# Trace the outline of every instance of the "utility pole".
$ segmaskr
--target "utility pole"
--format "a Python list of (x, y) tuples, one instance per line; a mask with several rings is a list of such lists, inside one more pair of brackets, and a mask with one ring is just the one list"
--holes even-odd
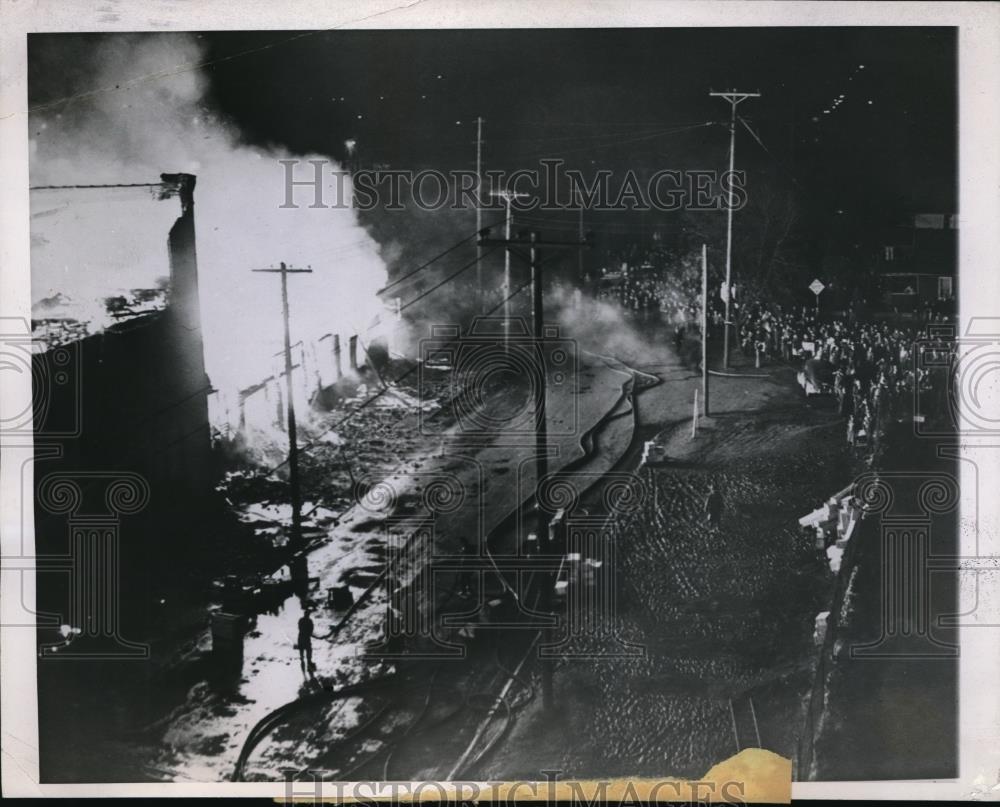
[[(536, 232), (531, 232), (527, 243), (522, 239), (497, 239), (489, 237), (488, 229), (480, 231), (479, 246), (502, 246), (528, 263), (531, 271), (533, 338), (541, 356), (544, 337), (544, 325), (542, 268), (543, 262), (539, 254), (541, 248), (566, 249), (577, 249), (590, 246), (587, 242), (540, 241)], [(539, 383), (535, 385), (534, 396), (536, 443), (536, 486), (541, 484), (548, 472), (547, 459), (547, 427), (545, 410), (546, 398), (546, 379), (543, 365)], [(540, 542), (544, 549), (548, 549), (547, 531), (541, 527), (548, 527), (542, 513), (539, 528)], [(529, 249), (527, 255), (518, 252), (513, 248), (526, 245)]]
[[(531, 231), (530, 236), (530, 262), (532, 297), (533, 338), (543, 362), (540, 376), (540, 383), (536, 385), (534, 406), (535, 414), (537, 485), (541, 484), (548, 474), (547, 453), (546, 379), (544, 363), (543, 297), (542, 278), (537, 246), (538, 240), (536, 231)], [(550, 550), (546, 518), (539, 505), (539, 533), (540, 539), (544, 534), (543, 543), (546, 551)]]
[[(728, 369), (729, 365), (730, 313), (730, 308), (732, 296), (731, 279), (732, 237), (733, 209), (734, 196), (731, 175), (730, 184), (727, 223), (725, 319), (724, 324), (723, 359), (723, 369)], [(731, 105), (729, 164), (730, 176), (734, 170), (736, 108), (740, 103), (749, 98), (760, 98), (760, 92), (749, 93), (732, 90), (727, 92), (710, 92), (710, 97), (724, 97)]]
[(313, 273), (311, 268), (302, 269), (289, 267), (282, 262), (279, 268), (255, 269), (251, 271), (265, 273), (278, 273), (281, 277), (281, 287), (284, 335), (284, 356), (287, 394), (287, 424), (289, 444), (288, 462), (289, 466), (289, 480), (292, 515), (292, 530), (290, 544), (294, 550), (302, 547), (301, 505), (301, 495), (298, 462), (297, 430), (294, 406), (292, 383), (292, 367), (289, 306), (287, 288), (287, 278), (289, 274), (300, 273)]
[[(510, 267), (510, 250), (505, 248), (505, 257), (503, 290), (504, 300), (504, 336), (505, 354), (509, 349), (509, 334), (511, 309), (510, 288), (511, 284)], [(517, 192), (513, 192), (505, 189), (498, 191), (492, 191), (491, 196), (502, 198), (506, 201), (506, 215), (505, 240), (509, 243), (511, 239), (512, 223), (512, 200), (520, 198), (526, 198), (529, 194)], [(483, 249), (477, 245), (477, 249)]]
[[(480, 115), (477, 119), (476, 164), (476, 233), (481, 232), (482, 228), (482, 141), (482, 131), (484, 120)], [(481, 265), (483, 254), (481, 245), (477, 243), (476, 268), (476, 287), (479, 312), (484, 311), (483, 294), (482, 271)]]
[(703, 414), (706, 418), (709, 414), (708, 347), (708, 280), (707, 245), (703, 243), (702, 250), (702, 319), (701, 323), (702, 339), (702, 382)]
[[(542, 510), (537, 492), (548, 474), (546, 400), (546, 377), (544, 363), (534, 393), (536, 448), (536, 504), (538, 512), (537, 530), (541, 551), (547, 555), (552, 551), (548, 530), (549, 515)], [(540, 247), (563, 248), (581, 248), (590, 245), (583, 241), (573, 242), (539, 241), (536, 232), (530, 232), (528, 256), (514, 252), (523, 260), (528, 260), (531, 270), (533, 337), (544, 362), (544, 348), (542, 262), (539, 255)], [(542, 692), (543, 708), (551, 711), (553, 700), (552, 661), (542, 662)], [(512, 251), (511, 246), (523, 245), (524, 241), (513, 241), (509, 238), (499, 239), (490, 238), (487, 231), (480, 230), (479, 244), (485, 246), (503, 246)], [(552, 579), (544, 579), (539, 604), (541, 611), (547, 612), (551, 611)]]
[[(543, 363), (539, 381), (535, 386), (536, 479), (537, 491), (548, 474), (547, 451), (546, 376), (544, 364), (543, 325), (543, 301), (541, 267), (538, 258), (537, 233), (533, 230), (530, 234), (530, 262), (532, 298), (533, 335), (537, 349)], [(554, 703), (552, 662), (542, 662), (542, 693), (543, 709), (550, 711)], [(536, 505), (538, 516), (538, 534), (543, 551), (547, 554), (551, 551), (550, 538), (546, 515), (536, 494)], [(539, 605), (544, 614), (551, 610), (551, 595), (552, 581), (547, 579), (543, 583)]]

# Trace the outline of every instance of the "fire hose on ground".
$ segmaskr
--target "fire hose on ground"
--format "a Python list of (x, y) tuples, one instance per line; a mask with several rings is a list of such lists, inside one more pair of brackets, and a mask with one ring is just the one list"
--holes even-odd
[[(519, 676), (520, 672), (540, 636), (539, 632), (513, 672), (505, 669), (497, 657), (497, 665), (509, 675), (503, 689), (479, 727), (472, 741), (449, 774), (450, 779), (464, 767), (476, 764), (486, 756), (508, 732), (514, 712), (534, 698), (534, 686)], [(380, 678), (345, 686), (337, 690), (327, 689), (294, 700), (269, 713), (251, 729), (242, 747), (232, 775), (232, 781), (242, 781), (246, 764), (252, 752), (267, 735), (288, 716), (302, 708), (321, 705), (338, 699), (366, 693), (399, 681), (399, 675), (394, 673)], [(589, 429), (584, 432), (578, 441), (583, 454), (563, 467), (559, 473), (571, 472), (591, 460), (596, 453), (596, 435), (610, 421), (629, 414), (637, 421), (637, 412), (634, 401), (636, 376), (641, 375), (653, 380), (651, 387), (663, 382), (658, 376), (628, 368), (630, 375), (614, 405)], [(384, 569), (356, 600), (341, 619), (324, 638), (330, 641), (385, 580), (388, 570)], [(534, 494), (501, 520), (493, 530), (484, 547), (497, 575), (505, 589), (510, 589), (490, 550), (491, 537), (497, 535), (535, 499)], [(407, 737), (412, 735), (427, 713), (436, 670), (428, 688), (420, 714), (394, 743), (379, 750), (390, 750), (382, 771), (386, 775), (395, 748)], [(505, 727), (470, 761), (472, 750), (482, 736), (502, 704), (505, 711)], [(505, 699), (514, 680), (529, 688), (529, 696), (514, 707)], [(343, 738), (342, 743), (366, 731), (389, 707), (388, 703)], [(467, 697), (463, 707), (448, 715), (440, 723), (446, 722), (462, 711), (471, 698), (489, 695), (478, 691)], [(599, 484), (601, 479), (596, 479), (582, 491), (581, 496)], [(630, 408), (622, 413), (614, 411), (626, 400)], [(347, 774), (371, 762), (370, 755)], [(627, 368), (621, 361), (592, 353), (606, 361), (613, 361)]]

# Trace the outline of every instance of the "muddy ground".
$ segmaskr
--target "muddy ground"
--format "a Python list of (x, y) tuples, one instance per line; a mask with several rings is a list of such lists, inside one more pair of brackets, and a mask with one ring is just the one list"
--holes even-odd
[[(831, 584), (829, 572), (796, 522), (842, 485), (852, 460), (844, 451), (840, 425), (825, 408), (808, 406), (779, 378), (785, 402), (713, 417), (692, 440), (688, 422), (665, 434), (668, 462), (639, 472), (648, 492), (642, 507), (613, 518), (610, 525), (617, 547), (618, 618), (616, 636), (577, 644), (596, 653), (595, 659), (559, 662), (555, 676), (558, 705), (554, 719), (547, 718), (534, 700), (491, 762), (475, 775), (529, 776), (543, 757), (547, 767), (570, 776), (696, 776), (737, 751), (729, 700), (749, 696), (754, 703), (762, 746), (788, 757), (794, 756), (802, 700), (810, 685), (813, 621)], [(711, 484), (717, 485), (725, 500), (725, 512), (718, 530), (708, 526), (703, 506)], [(643, 653), (635, 658), (601, 659), (601, 650), (623, 652), (625, 644)], [(530, 746), (531, 756), (518, 752)]]

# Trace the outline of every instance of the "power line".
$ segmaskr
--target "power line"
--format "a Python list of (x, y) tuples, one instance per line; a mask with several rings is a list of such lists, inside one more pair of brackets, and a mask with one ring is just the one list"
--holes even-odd
[(624, 139), (615, 139), (605, 143), (598, 144), (539, 155), (527, 155), (531, 157), (541, 158), (556, 157), (619, 145), (634, 143), (659, 137), (719, 124), (713, 121), (698, 123), (682, 126), (651, 133), (645, 133), (641, 135)]
[[(732, 297), (731, 270), (733, 215), (733, 190), (730, 186), (729, 201), (727, 208), (726, 274), (725, 285), (726, 292), (725, 305), (725, 316), (723, 346), (723, 369), (728, 369), (729, 365), (730, 311), (730, 302)], [(732, 90), (723, 92), (710, 91), (709, 96), (714, 97), (723, 97), (731, 106), (729, 161), (729, 174), (732, 175), (734, 171), (737, 106), (741, 103), (751, 98), (760, 98), (760, 92), (746, 92)]]
[(396, 279), (377, 291), (375, 295), (380, 295), (388, 291), (428, 267), (432, 264), (449, 254), (467, 242), (476, 237), (476, 233), (463, 239), (419, 266)]
[(792, 183), (797, 185), (798, 183), (795, 177), (789, 168), (769, 150), (758, 135), (744, 118), (737, 116), (738, 119), (764, 151), (788, 176)]
[[(476, 228), (477, 234), (482, 231), (482, 201), (481, 197), (482, 177), (482, 167), (483, 127), (484, 119), (480, 115), (477, 119), (476, 157), (476, 188), (477, 192), (476, 215)], [(481, 309), (483, 301), (482, 266), (483, 250), (477, 240), (476, 251), (476, 282), (477, 308)]]
[[(411, 368), (392, 381), (391, 385), (387, 385), (364, 401), (356, 408), (322, 431), (310, 442), (299, 448), (299, 453), (307, 452), (321, 443), (323, 437), (338, 428), (379, 399), (402, 381), (421, 368), (419, 363), (415, 363)], [(401, 306), (399, 310), (414, 304), (459, 275), (475, 264), (475, 260), (473, 260), (445, 279), (413, 300), (409, 301), (405, 306)], [(289, 463), (287, 457), (286, 459), (259, 474), (257, 478), (265, 478)], [(495, 247), (488, 251), (484, 257), (495, 251)]]
[(163, 182), (157, 182), (153, 183), (127, 183), (105, 184), (88, 184), (66, 185), (48, 185), (30, 186), (28, 191), (45, 190), (89, 189), (133, 188), (144, 188), (163, 187)]
[[(506, 137), (491, 137), (491, 142), (518, 143), (546, 142), (563, 141), (605, 139), (614, 134), (609, 132), (581, 134), (553, 136), (525, 137), (518, 136)], [(673, 128), (696, 127), (703, 126), (703, 121), (689, 124), (678, 124)], [(662, 124), (647, 124), (644, 128), (662, 131)], [(540, 125), (559, 126), (563, 124), (524, 124), (527, 125)], [(610, 124), (594, 124), (598, 125), (612, 125)], [(645, 132), (644, 134), (653, 132)]]
[[(602, 140), (618, 136), (613, 130), (599, 133), (570, 135), (559, 135), (531, 137), (514, 136), (506, 137), (491, 137), (489, 142), (507, 144), (522, 144), (527, 145), (541, 143), (551, 143), (563, 141), (573, 141), (584, 142), (592, 140)], [(442, 125), (432, 125), (422, 127), (407, 126), (407, 133), (413, 136), (424, 138), (432, 137), (437, 144), (443, 144), (466, 145), (470, 142), (467, 137), (456, 132), (454, 136), (442, 135)], [(701, 123), (691, 124), (692, 128), (701, 127)], [(646, 129), (655, 128), (646, 125)], [(681, 128), (676, 131), (685, 130)]]
[(737, 118), (743, 125), (755, 140), (768, 155), (773, 157), (756, 132), (752, 129), (747, 121), (741, 116), (737, 116)]
[(629, 126), (651, 128), (663, 125), (664, 121), (652, 122), (603, 121), (595, 122), (549, 121), (524, 121), (519, 125), (546, 126), (552, 126), (556, 127), (563, 126)]
[[(509, 241), (511, 237), (511, 226), (513, 218), (512, 211), (512, 203), (519, 198), (527, 198), (528, 194), (513, 192), (508, 190), (492, 191), (492, 195), (503, 199), (506, 205), (505, 237)], [(508, 248), (505, 252), (503, 291), (509, 293), (510, 280), (511, 274), (510, 251)], [(505, 328), (505, 352), (509, 346), (509, 333)], [(505, 322), (509, 322), (510, 316), (509, 306), (505, 312)], [(510, 300), (509, 294), (504, 303)]]
[(258, 273), (276, 273), (280, 275), (280, 284), (283, 317), (284, 359), (288, 398), (286, 407), (289, 448), (287, 460), (289, 467), (289, 484), (291, 496), (292, 519), (291, 544), (296, 549), (301, 548), (302, 543), (301, 514), (301, 493), (299, 481), (297, 428), (292, 383), (292, 372), (293, 366), (291, 354), (290, 327), (290, 318), (287, 285), (288, 274), (313, 273), (311, 268), (299, 268), (289, 267), (283, 261), (278, 268), (252, 269)]
[[(413, 299), (402, 305), (398, 309), (400, 312), (407, 309), (455, 278), (462, 273), (478, 263), (479, 259), (478, 256), (455, 272), (445, 278)], [(487, 257), (495, 251), (495, 247), (483, 253), (482, 258)]]
[[(323, 437), (337, 429), (374, 403), (405, 379), (414, 374), (422, 365), (418, 362), (380, 390), (366, 399), (355, 409), (349, 412), (322, 431), (312, 440), (299, 448), (299, 453), (306, 453), (322, 443)], [(401, 312), (404, 308), (416, 303), (475, 264), (473, 260), (439, 283), (399, 309)], [(491, 309), (484, 316), (488, 316), (494, 313), (503, 305), (533, 283), (529, 279)], [(257, 478), (266, 478), (289, 463), (287, 459), (258, 474)], [(497, 247), (493, 247), (483, 257), (493, 253)], [(469, 239), (463, 239), (463, 243)]]
[[(544, 304), (542, 262), (539, 258), (539, 247), (543, 246), (555, 249), (580, 248), (587, 246), (586, 242), (540, 241), (533, 230), (527, 243), (521, 239), (513, 242), (510, 238), (494, 239), (484, 232), (478, 242), (490, 246), (502, 246), (509, 250), (513, 245), (529, 247), (530, 284), (532, 289), (532, 334), (536, 348), (541, 349), (544, 343)], [(546, 409), (546, 376), (544, 368), (537, 383), (533, 385), (535, 448), (536, 488), (540, 488), (548, 474), (548, 435)], [(553, 515), (546, 513), (537, 497), (538, 532), (541, 548), (546, 552), (552, 552), (554, 542), (551, 533), (546, 534), (547, 520)], [(552, 706), (552, 663), (542, 666), (542, 684), (543, 708), (548, 711)], [(549, 610), (551, 592), (551, 581), (544, 581), (541, 591), (541, 611)], [(518, 255), (524, 261), (524, 255)]]
[[(389, 283), (384, 287), (376, 292), (377, 296), (383, 294), (452, 252), (467, 242), (478, 236), (478, 231), (462, 239), (444, 251), (427, 261), (421, 265)], [(487, 225), (488, 228), (504, 222), (505, 217)]]

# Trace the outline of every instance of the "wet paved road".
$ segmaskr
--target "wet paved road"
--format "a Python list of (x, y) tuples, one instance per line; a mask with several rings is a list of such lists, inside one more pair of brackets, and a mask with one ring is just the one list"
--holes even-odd
[[(763, 746), (788, 756), (793, 753), (800, 698), (805, 690), (813, 621), (824, 571), (798, 535), (796, 519), (843, 482), (839, 426), (827, 412), (804, 407), (784, 370), (773, 379), (712, 381), (715, 407), (730, 414), (713, 419), (697, 440), (689, 438), (690, 401), (698, 381), (664, 354), (662, 363), (647, 362), (666, 382), (639, 395), (638, 403), (644, 426), (675, 423), (667, 454), (680, 460), (675, 466), (641, 471), (649, 492), (644, 503), (615, 518), (618, 607), (617, 632), (612, 636), (579, 638), (573, 648), (594, 658), (560, 661), (554, 678), (558, 709), (554, 715), (544, 715), (535, 697), (490, 758), (464, 774), (476, 778), (539, 778), (542, 770), (561, 770), (565, 776), (698, 775), (737, 750), (729, 699), (753, 693)], [(721, 488), (727, 505), (721, 528), (713, 530), (706, 525), (703, 507), (711, 483)], [(640, 658), (606, 658), (630, 643), (645, 650)]]
[[(561, 659), (555, 671), (556, 714), (541, 712), (539, 665), (533, 660), (511, 679), (529, 632), (492, 634), (473, 643), (472, 658), (464, 665), (448, 664), (408, 684), (410, 695), (394, 707), (397, 729), (333, 748), (314, 762), (337, 777), (444, 778), (461, 758), (459, 777), (543, 779), (543, 770), (561, 770), (568, 776), (698, 774), (736, 751), (731, 700), (746, 708), (745, 694), (753, 693), (762, 745), (790, 756), (798, 719), (799, 698), (808, 679), (801, 672), (808, 659), (819, 569), (795, 532), (795, 519), (830, 491), (826, 473), (841, 481), (835, 457), (839, 431), (826, 413), (801, 406), (785, 370), (774, 379), (719, 381), (715, 391), (718, 409), (736, 413), (712, 419), (695, 442), (687, 437), (690, 397), (700, 380), (678, 365), (666, 349), (636, 356), (664, 382), (637, 395), (643, 437), (674, 423), (671, 453), (681, 460), (675, 467), (640, 472), (651, 495), (629, 505), (615, 521), (616, 577), (620, 596), (616, 634), (609, 637), (577, 636), (568, 648), (591, 658)], [(720, 529), (710, 531), (703, 519), (703, 503), (711, 481), (726, 491), (727, 513)], [(612, 431), (632, 418), (615, 418), (597, 440), (629, 439), (628, 432)], [(600, 485), (580, 502), (597, 515), (605, 492)], [(628, 651), (628, 644), (644, 648), (641, 656), (609, 659), (606, 651)], [(636, 460), (641, 439), (635, 439), (620, 470)], [(505, 682), (510, 682), (505, 698), (494, 701)]]
[[(500, 439), (482, 448), (446, 447), (445, 453), (420, 454), (371, 490), (361, 503), (329, 530), (329, 538), (308, 555), (309, 589), (279, 605), (272, 614), (259, 614), (242, 647), (237, 649), (228, 667), (210, 654), (210, 638), (206, 631), (200, 641), (201, 666), (210, 666), (210, 673), (192, 685), (160, 734), (147, 737), (150, 757), (142, 763), (154, 779), (167, 774), (180, 780), (217, 781), (231, 776), (241, 746), (254, 724), (275, 709), (326, 684), (341, 685), (377, 677), (393, 669), (390, 664), (357, 658), (363, 645), (381, 634), (386, 605), (385, 589), (379, 586), (332, 641), (313, 640), (318, 681), (303, 673), (293, 646), (304, 601), (320, 606), (327, 587), (348, 579), (357, 598), (386, 566), (386, 518), (393, 515), (392, 533), (402, 536), (428, 514), (426, 505), (441, 505), (434, 516), (434, 532), (454, 551), (460, 536), (477, 534), (506, 514), (534, 487), (533, 466), (517, 459), (525, 452), (523, 442)], [(257, 751), (249, 774), (279, 779), (281, 766), (304, 767), (341, 732), (349, 730), (365, 713), (359, 701), (322, 706), (296, 731), (275, 732)], [(584, 360), (577, 383), (588, 392), (582, 400), (558, 393), (549, 395), (549, 421), (557, 425), (578, 417), (580, 429), (554, 429), (555, 456), (550, 464), (554, 470), (580, 456), (579, 432), (614, 406), (628, 375), (602, 361)], [(343, 615), (321, 607), (313, 614), (317, 637), (327, 636)], [(442, 487), (441, 480), (454, 480), (456, 486)]]
[[(767, 746), (788, 752), (776, 736), (794, 723), (796, 654), (789, 630), (808, 640), (805, 613), (787, 596), (789, 576), (799, 575), (801, 558), (788, 529), (817, 480), (822, 447), (814, 458), (795, 443), (823, 425), (823, 415), (804, 410), (787, 380), (718, 381), (712, 394), (720, 411), (757, 413), (719, 417), (699, 439), (716, 457), (700, 470), (699, 442), (683, 439), (698, 378), (678, 364), (661, 332), (639, 351), (622, 345), (616, 357), (663, 382), (637, 394), (640, 431), (634, 435), (628, 405), (617, 404), (624, 416), (608, 421), (588, 472), (598, 474), (619, 463), (628, 444), (625, 468), (636, 461), (642, 440), (667, 426), (676, 426), (675, 447), (693, 465), (645, 476), (654, 495), (618, 521), (616, 570), (621, 596), (619, 637), (646, 647), (642, 658), (561, 662), (554, 675), (561, 714), (555, 718), (539, 713), (537, 664), (526, 667), (509, 701), (517, 708), (489, 755), (471, 762), (466, 775), (538, 778), (540, 768), (555, 767), (577, 774), (698, 774), (734, 750), (729, 696), (752, 687), (761, 693), (761, 734)], [(494, 653), (495, 641), (478, 642), (470, 663), (406, 680), (390, 700), (378, 695), (324, 704), (291, 717), (258, 746), (247, 766), (248, 778), (280, 778), (281, 768), (326, 767), (368, 777), (447, 774), (437, 762), (457, 760), (517, 658), (515, 642), (502, 641), (508, 651)], [(272, 614), (261, 615), (229, 669), (207, 654), (208, 636), (202, 636), (181, 703), (159, 726), (118, 747), (131, 762), (135, 778), (207, 781), (227, 778), (249, 729), (266, 713), (316, 688), (299, 667), (292, 646), (302, 599), (292, 596)], [(309, 559), (309, 575), (321, 581), (305, 598), (316, 600), (327, 584), (352, 569), (357, 595), (384, 564), (384, 543), (376, 507), (344, 519)], [(484, 504), (484, 523), (510, 509), (518, 487), (509, 481), (517, 451), (508, 445), (484, 460), (484, 452), (418, 459), (392, 481), (396, 498), (421, 500), (421, 479), (467, 467), (489, 470), (469, 483), (469, 493)], [(380, 589), (333, 642), (313, 642), (320, 681), (339, 685), (392, 672), (388, 664), (358, 663), (356, 649), (379, 633), (386, 603)], [(593, 363), (583, 384), (587, 407), (580, 422), (590, 422), (615, 404), (624, 377), (614, 360)], [(708, 533), (699, 519), (708, 480), (722, 482), (731, 512), (719, 533)], [(788, 430), (787, 457), (763, 450), (782, 429)], [(469, 508), (456, 508), (447, 534), (469, 529)], [(320, 610), (315, 616), (317, 636), (327, 635), (337, 616)], [(559, 458), (567, 461), (581, 453), (574, 436), (562, 439)], [(366, 767), (364, 756), (391, 746), (391, 751)], [(353, 741), (340, 743), (354, 729), (362, 729)], [(761, 420), (758, 413), (772, 408), (774, 418)]]

